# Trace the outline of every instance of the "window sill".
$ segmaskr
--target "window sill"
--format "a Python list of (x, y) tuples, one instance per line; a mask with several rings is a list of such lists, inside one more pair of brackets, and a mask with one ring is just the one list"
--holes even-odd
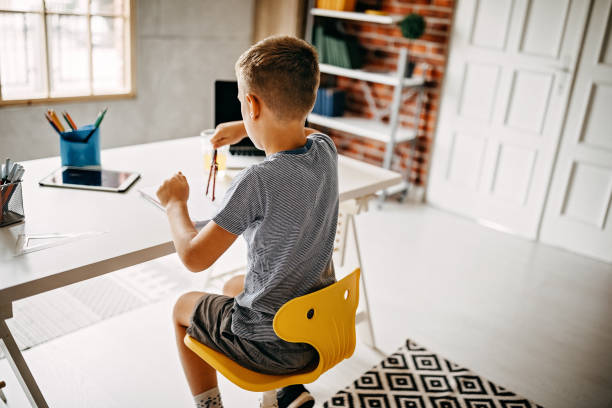
[(132, 99), (136, 97), (136, 92), (129, 92), (131, 93), (118, 94), (98, 95), (76, 96), (46, 98), (31, 99), (13, 100), (0, 100), (0, 108), (6, 106), (24, 105), (47, 104), (73, 102), (83, 102), (107, 100), (120, 99)]

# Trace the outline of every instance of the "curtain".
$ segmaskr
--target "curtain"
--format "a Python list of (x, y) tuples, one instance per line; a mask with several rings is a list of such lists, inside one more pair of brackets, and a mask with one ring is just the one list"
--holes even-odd
[(303, 38), (304, 34), (304, 18), (307, 5), (306, 0), (255, 0), (255, 15), (253, 41), (256, 42), (272, 35), (290, 35)]

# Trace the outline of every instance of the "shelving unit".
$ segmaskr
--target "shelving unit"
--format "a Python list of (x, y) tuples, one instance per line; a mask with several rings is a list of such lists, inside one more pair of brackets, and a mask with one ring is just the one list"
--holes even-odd
[(317, 8), (311, 8), (310, 14), (314, 16), (318, 16), (357, 21), (376, 23), (381, 24), (397, 24), (404, 16), (390, 15), (377, 15), (355, 12), (340, 11)]
[[(384, 142), (386, 146), (383, 167), (387, 169), (391, 168), (394, 148), (397, 143), (412, 141), (412, 150), (408, 171), (411, 170), (415, 144), (424, 93), (424, 78), (405, 78), (408, 56), (406, 48), (401, 48), (396, 72), (375, 72), (359, 69), (349, 69), (326, 64), (320, 64), (320, 72), (326, 74), (346, 77), (372, 83), (389, 85), (395, 87), (389, 113), (390, 119), (388, 124), (378, 120), (359, 117), (328, 117), (315, 114), (311, 114), (307, 117), (309, 122), (328, 128), (353, 134), (357, 136)], [(306, 40), (312, 43), (315, 17), (357, 21), (388, 25), (397, 24), (404, 16), (388, 15), (374, 15), (370, 14), (322, 9), (314, 7), (315, 0), (309, 0), (309, 12), (306, 24)], [(399, 126), (399, 114), (403, 98), (403, 89), (412, 88), (417, 94), (417, 105), (413, 129), (404, 129)], [(365, 97), (373, 101), (371, 93)], [(369, 88), (365, 87), (365, 91), (369, 94)]]
[[(352, 78), (355, 79), (394, 86), (398, 84), (398, 76), (393, 72), (375, 72), (358, 69), (349, 69), (327, 64), (320, 64), (320, 72), (328, 74)], [(402, 83), (403, 87), (420, 86), (424, 84), (424, 80), (421, 78), (403, 78)]]
[[(349, 133), (366, 138), (381, 141), (386, 143), (389, 142), (390, 125), (385, 123), (373, 120), (368, 118), (347, 116), (341, 117), (329, 117), (316, 114), (309, 114), (308, 119), (311, 123)], [(415, 138), (415, 134), (413, 130), (400, 129), (396, 134), (395, 143), (410, 141)]]

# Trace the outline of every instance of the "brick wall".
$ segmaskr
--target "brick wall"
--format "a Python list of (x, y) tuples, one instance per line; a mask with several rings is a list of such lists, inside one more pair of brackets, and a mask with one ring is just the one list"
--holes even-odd
[[(415, 76), (426, 75), (426, 95), (420, 117), (419, 129), (412, 169), (408, 173), (411, 151), (410, 142), (398, 144), (394, 152), (393, 169), (399, 171), (417, 185), (424, 186), (426, 179), (426, 174), (440, 101), (441, 85), (444, 73), (452, 18), (454, 0), (386, 0), (378, 1), (360, 0), (358, 4), (358, 11), (369, 5), (373, 8), (377, 6), (390, 13), (403, 15), (413, 13), (417, 13), (424, 16), (427, 24), (425, 33), (419, 40), (409, 40), (403, 37), (399, 27), (357, 22), (345, 22), (344, 26), (348, 33), (355, 35), (366, 50), (366, 64), (364, 68), (396, 70), (399, 49), (405, 46), (416, 63)], [(377, 165), (382, 165), (385, 148), (385, 143), (370, 140), (335, 131), (329, 131), (340, 153)], [(347, 114), (372, 117), (359, 81), (347, 78), (337, 78), (337, 86), (347, 90)], [(378, 107), (389, 105), (392, 99), (393, 90), (391, 86), (369, 83)], [(412, 127), (417, 97), (408, 100), (402, 105), (400, 118), (402, 126)]]

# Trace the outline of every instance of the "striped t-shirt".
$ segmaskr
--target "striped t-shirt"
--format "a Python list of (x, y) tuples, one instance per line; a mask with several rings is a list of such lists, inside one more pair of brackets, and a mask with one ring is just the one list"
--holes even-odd
[(243, 234), (248, 248), (247, 268), (244, 290), (235, 300), (232, 319), (232, 332), (240, 337), (256, 341), (279, 341), (272, 327), (273, 316), (283, 304), (292, 299), (312, 292), (335, 282), (332, 258), (338, 212), (337, 152), (333, 142), (328, 136), (321, 134), (312, 134), (307, 139), (306, 145), (298, 149), (280, 152), (268, 156), (263, 162), (243, 170), (233, 181), (225, 196), (220, 210), (212, 221), (235, 235)]

